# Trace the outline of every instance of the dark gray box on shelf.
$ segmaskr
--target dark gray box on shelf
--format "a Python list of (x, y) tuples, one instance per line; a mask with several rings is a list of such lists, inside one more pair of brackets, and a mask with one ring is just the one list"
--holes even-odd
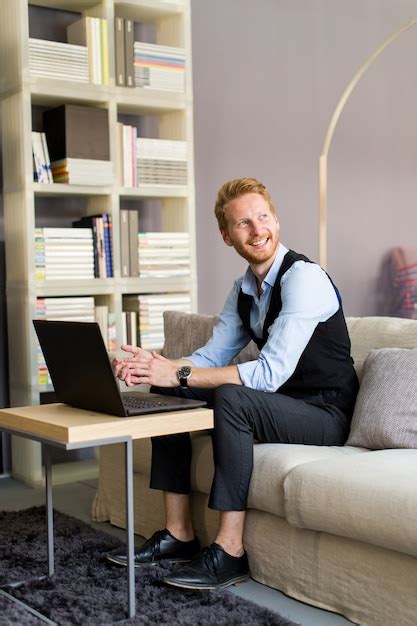
[(51, 162), (67, 158), (99, 160), (110, 160), (108, 110), (104, 108), (71, 104), (66, 104), (43, 112), (43, 126), (47, 141)]

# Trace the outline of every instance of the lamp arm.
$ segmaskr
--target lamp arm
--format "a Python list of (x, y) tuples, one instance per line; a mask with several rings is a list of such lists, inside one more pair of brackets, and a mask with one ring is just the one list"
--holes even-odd
[(401, 34), (417, 24), (417, 18), (413, 18), (387, 39), (368, 59), (359, 69), (349, 83), (342, 95), (335, 109), (326, 132), (322, 150), (319, 160), (319, 261), (321, 266), (325, 269), (327, 268), (327, 158), (330, 146), (335, 129), (343, 109), (347, 101), (355, 87), (367, 70), (386, 48), (398, 38)]

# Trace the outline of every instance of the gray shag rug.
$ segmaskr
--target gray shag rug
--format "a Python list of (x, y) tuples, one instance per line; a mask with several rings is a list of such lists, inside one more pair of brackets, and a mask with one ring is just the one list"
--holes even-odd
[[(294, 622), (225, 590), (200, 592), (170, 587), (160, 581), (173, 567), (161, 565), (136, 568), (136, 591), (137, 613), (131, 620), (126, 620), (127, 598), (127, 570), (111, 564), (104, 558), (107, 552), (122, 545), (119, 540), (80, 521), (54, 510), (55, 573), (53, 577), (29, 581), (18, 587), (13, 587), (11, 583), (45, 575), (47, 570), (46, 557), (46, 532), (45, 507), (34, 507), (23, 511), (13, 512), (0, 512), (0, 587), (9, 594), (28, 605), (41, 614), (60, 625), (102, 626), (121, 621), (125, 624), (140, 625), (156, 624), (160, 625), (225, 626), (294, 626)], [(35, 624), (34, 616), (29, 613), (24, 617), (23, 611), (16, 622), (15, 613), (26, 609), (2, 599), (0, 624)]]

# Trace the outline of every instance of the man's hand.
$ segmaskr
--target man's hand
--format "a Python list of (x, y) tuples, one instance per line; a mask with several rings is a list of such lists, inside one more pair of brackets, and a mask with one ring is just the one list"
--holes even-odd
[(115, 375), (122, 380), (124, 380), (121, 375), (126, 363), (132, 362), (133, 363), (142, 361), (145, 362), (153, 358), (152, 353), (141, 348), (135, 346), (129, 345), (122, 345), (121, 348), (124, 352), (130, 353), (133, 356), (123, 359), (114, 358), (112, 362), (112, 366), (114, 370)]
[(144, 384), (168, 387), (175, 387), (179, 385), (176, 373), (178, 368), (178, 365), (155, 352), (152, 353), (137, 347), (123, 345), (122, 350), (129, 352), (134, 356), (126, 359), (114, 359), (113, 366), (116, 375), (119, 379), (124, 381), (127, 386), (131, 386), (139, 384)]

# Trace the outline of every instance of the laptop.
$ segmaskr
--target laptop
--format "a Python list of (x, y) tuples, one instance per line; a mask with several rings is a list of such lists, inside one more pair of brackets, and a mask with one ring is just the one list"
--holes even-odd
[(48, 368), (58, 401), (80, 409), (91, 410), (121, 417), (125, 417), (160, 412), (183, 410), (206, 406), (206, 402), (192, 399), (141, 392), (120, 392), (119, 385), (115, 377), (99, 326), (96, 322), (83, 322), (34, 320), (33, 324)]

